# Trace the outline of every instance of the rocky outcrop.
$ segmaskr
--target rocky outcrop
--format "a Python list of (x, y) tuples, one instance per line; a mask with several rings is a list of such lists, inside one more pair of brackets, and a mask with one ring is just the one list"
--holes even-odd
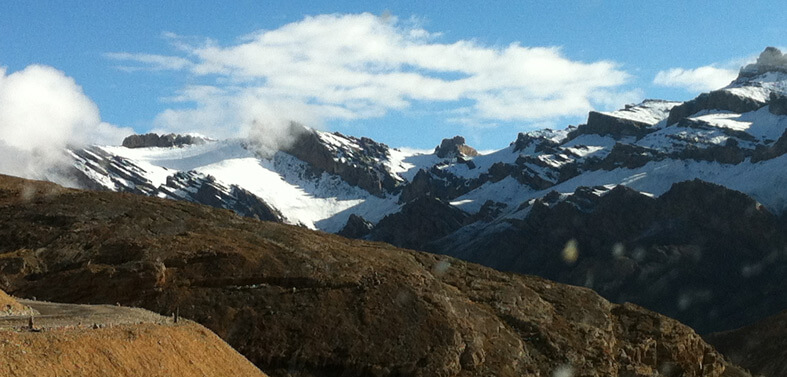
[(443, 139), (440, 145), (436, 147), (434, 152), (438, 157), (442, 158), (471, 157), (477, 156), (478, 152), (473, 148), (465, 144), (465, 139), (461, 136), (456, 136), (449, 139)]
[[(718, 110), (742, 113), (756, 110), (772, 101), (763, 101), (736, 93), (734, 88), (747, 86), (758, 87), (763, 87), (762, 82), (750, 82), (758, 77), (769, 72), (783, 74), (787, 73), (787, 57), (774, 47), (767, 47), (760, 55), (755, 63), (747, 65), (740, 70), (738, 78), (729, 86), (732, 90), (722, 89), (701, 94), (696, 98), (671, 109), (667, 123), (671, 125), (702, 110)], [(780, 102), (777, 100), (775, 108), (780, 110)]]
[[(542, 190), (552, 186), (555, 182), (546, 179), (532, 168), (526, 165), (530, 164), (546, 168), (545, 170), (550, 170), (551, 166), (545, 166), (542, 161), (536, 158), (526, 157), (519, 157), (513, 165), (500, 162), (493, 164), (490, 168), (488, 172), (481, 175), (479, 180), (483, 183), (489, 182), (498, 182), (508, 177), (512, 177), (522, 184), (530, 187), (536, 190)], [(559, 175), (560, 169), (556, 169)]]
[(657, 151), (652, 149), (631, 144), (616, 143), (608, 155), (603, 160), (597, 161), (589, 161), (586, 167), (590, 170), (604, 169), (605, 170), (613, 170), (619, 168), (635, 169), (641, 167), (650, 162), (659, 160), (665, 157)]
[(766, 376), (787, 376), (787, 310), (777, 314), (750, 325), (733, 330), (718, 333), (708, 334), (704, 338), (725, 356), (729, 360), (757, 375)]
[(225, 186), (219, 182), (212, 176), (194, 172), (179, 172), (167, 177), (165, 186), (160, 188), (161, 196), (203, 204), (218, 208), (222, 208), (232, 210), (240, 215), (266, 221), (283, 222), (283, 217), (280, 212), (252, 193), (236, 185)]
[(750, 64), (742, 68), (739, 75), (739, 79), (744, 78), (755, 77), (768, 72), (778, 72), (787, 73), (787, 56), (782, 53), (778, 48), (772, 47), (767, 47), (759, 56), (755, 63)]
[(692, 145), (688, 145), (680, 152), (675, 154), (674, 158), (683, 159), (691, 159), (701, 161), (713, 161), (725, 164), (737, 164), (743, 162), (749, 153), (741, 149), (738, 145), (736, 139), (730, 138), (725, 145), (714, 145), (703, 147), (699, 147)]
[(703, 110), (718, 110), (742, 113), (753, 111), (758, 109), (767, 104), (752, 98), (742, 96), (732, 92), (723, 89), (701, 94), (694, 99), (677, 106), (673, 107), (669, 114), (667, 124), (672, 125), (685, 118), (695, 114)]
[(413, 249), (423, 249), (424, 244), (450, 234), (465, 225), (469, 215), (463, 211), (439, 199), (428, 196), (423, 196), (405, 204), (400, 211), (385, 217), (377, 223), (369, 238), (373, 240), (387, 242), (401, 247)]
[(471, 216), (469, 222), (482, 221), (486, 222), (490, 222), (498, 218), (503, 211), (508, 206), (504, 203), (496, 202), (491, 200), (487, 200), (481, 207), (477, 213)]
[(355, 214), (351, 214), (348, 219), (345, 225), (337, 234), (344, 237), (348, 238), (359, 239), (363, 238), (369, 234), (373, 230), (374, 225), (360, 216)]
[(180, 147), (186, 145), (199, 144), (203, 144), (207, 141), (205, 138), (197, 136), (172, 134), (159, 135), (155, 133), (149, 133), (147, 134), (137, 134), (126, 137), (122, 142), (122, 146), (129, 148), (160, 147)]
[(348, 137), (337, 133), (333, 135), (347, 144), (340, 148), (324, 140), (317, 131), (293, 124), (293, 134), (297, 137), (292, 144), (282, 150), (309, 164), (318, 173), (324, 172), (337, 175), (351, 185), (359, 187), (376, 196), (384, 197), (386, 193), (398, 193), (400, 181), (379, 162), (388, 158), (388, 148), (385, 144), (377, 143), (370, 139)]
[[(234, 184), (226, 185), (217, 181), (214, 177), (193, 171), (181, 171), (166, 177), (165, 183), (157, 187), (147, 177), (145, 169), (129, 159), (111, 154), (99, 147), (90, 147), (71, 151), (72, 155), (78, 162), (78, 167), (71, 168), (71, 176), (83, 187), (95, 190), (110, 190), (193, 202), (234, 211), (239, 214), (261, 220), (283, 222), (283, 216), (279, 211), (252, 193)], [(90, 175), (98, 173), (107, 178), (99, 181), (92, 179)]]
[(651, 124), (634, 120), (618, 117), (606, 113), (591, 111), (588, 116), (587, 123), (579, 126), (569, 134), (569, 140), (583, 134), (595, 134), (603, 136), (610, 136), (617, 140), (626, 137), (634, 137), (639, 138), (653, 131), (650, 127)]
[(751, 162), (757, 162), (772, 159), (778, 157), (787, 153), (787, 130), (785, 130), (776, 142), (769, 146), (764, 146), (760, 145), (754, 151), (751, 158)]
[(431, 197), (443, 200), (451, 200), (468, 192), (484, 183), (484, 180), (470, 179), (466, 179), (459, 177), (435, 167), (428, 170), (423, 169), (418, 171), (409, 184), (403, 187), (399, 202), (404, 203), (412, 201), (422, 197)]
[[(720, 376), (731, 367), (686, 325), (630, 304), (618, 305), (607, 302), (589, 289), (558, 284), (540, 278), (499, 272), (455, 259), (395, 248), (384, 244), (352, 240), (282, 224), (260, 222), (204, 206), (132, 195), (66, 190), (43, 183), (0, 177), (0, 268), (4, 268), (2, 286), (17, 295), (64, 301), (132, 304), (169, 314), (179, 307), (181, 316), (193, 319), (212, 329), (271, 376), (514, 376), (565, 373), (586, 376), (633, 375)], [(121, 259), (96, 259), (108, 245), (123, 245), (133, 256)], [(5, 268), (18, 259), (18, 269)]]
[[(158, 188), (144, 176), (146, 171), (136, 163), (128, 159), (108, 153), (102, 148), (93, 146), (88, 148), (73, 150), (71, 153), (76, 162), (71, 175), (82, 187), (95, 190), (108, 190), (155, 196), (158, 192)], [(96, 174), (107, 178), (101, 180), (96, 180), (90, 177)]]
[(511, 143), (514, 152), (521, 152), (526, 150), (530, 145), (534, 146), (534, 151), (538, 152), (555, 148), (560, 144), (552, 140), (538, 134), (530, 133), (519, 133), (515, 141)]
[(768, 103), (770, 112), (775, 115), (787, 115), (787, 95), (782, 95), (772, 92), (770, 95), (769, 101)]

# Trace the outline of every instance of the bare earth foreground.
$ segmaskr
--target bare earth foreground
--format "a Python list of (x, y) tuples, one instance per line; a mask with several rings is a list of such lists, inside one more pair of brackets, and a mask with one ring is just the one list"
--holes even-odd
[(34, 316), (35, 331), (31, 331), (28, 326), (29, 316), (0, 316), (0, 376), (14, 377), (19, 376), (266, 376), (209, 330), (191, 321), (180, 321), (176, 324), (170, 319), (142, 309), (105, 305), (81, 305), (59, 304), (22, 300), (16, 304), (3, 294), (6, 304), (29, 307), (41, 313)]

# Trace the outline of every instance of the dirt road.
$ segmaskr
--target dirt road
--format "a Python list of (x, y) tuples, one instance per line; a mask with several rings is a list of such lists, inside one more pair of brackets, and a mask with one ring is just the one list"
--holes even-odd
[[(96, 326), (101, 327), (111, 325), (147, 323), (172, 323), (172, 318), (159, 315), (155, 313), (141, 309), (109, 305), (85, 305), (54, 303), (41, 301), (27, 300), (18, 300), (21, 304), (26, 305), (36, 310), (39, 314), (33, 316), (34, 328), (41, 329), (69, 327), (91, 327)], [(28, 327), (30, 316), (0, 316), (0, 329)]]

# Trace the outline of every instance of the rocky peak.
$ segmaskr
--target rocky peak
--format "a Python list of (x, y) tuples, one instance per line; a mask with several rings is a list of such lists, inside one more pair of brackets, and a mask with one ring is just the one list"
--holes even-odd
[(343, 227), (341, 231), (336, 234), (348, 238), (354, 238), (358, 239), (362, 238), (370, 233), (374, 227), (372, 223), (366, 220), (362, 217), (355, 214), (351, 214), (348, 219), (345, 226)]
[(122, 146), (129, 148), (160, 147), (178, 147), (186, 145), (199, 144), (204, 144), (207, 140), (206, 138), (190, 135), (182, 135), (171, 133), (172, 134), (159, 135), (155, 133), (149, 133), (145, 134), (137, 134), (131, 135), (125, 138), (122, 143)]
[(330, 133), (318, 131), (294, 124), (296, 138), (292, 144), (281, 150), (311, 165), (317, 173), (325, 172), (337, 175), (351, 185), (361, 188), (378, 197), (383, 197), (388, 193), (398, 191), (401, 178), (394, 174), (383, 163), (390, 158), (389, 147), (382, 143), (378, 143), (368, 138), (357, 138), (336, 133)]
[(454, 136), (456, 137), (443, 139), (440, 145), (436, 147), (434, 153), (441, 158), (447, 158), (463, 156), (473, 157), (478, 155), (478, 152), (473, 148), (465, 144), (465, 138), (461, 136)]
[(408, 248), (415, 249), (423, 249), (423, 245), (428, 242), (450, 234), (465, 225), (470, 215), (446, 202), (432, 196), (421, 196), (405, 204), (400, 212), (388, 215), (376, 224), (371, 234), (371, 239), (386, 242)]
[(544, 130), (534, 131), (523, 133), (519, 133), (516, 140), (511, 144), (514, 148), (514, 152), (521, 152), (533, 144), (535, 152), (554, 150), (566, 136), (566, 132), (554, 131), (550, 129), (546, 129)]
[(783, 54), (778, 48), (772, 47), (767, 47), (760, 55), (755, 63), (749, 64), (741, 69), (738, 79), (753, 77), (769, 72), (776, 72), (787, 73), (787, 55)]
[(609, 136), (617, 140), (627, 137), (634, 137), (639, 138), (653, 131), (652, 126), (668, 117), (671, 109), (681, 104), (681, 102), (647, 99), (639, 104), (628, 104), (622, 109), (611, 112), (602, 112), (590, 111), (587, 122), (569, 133), (569, 140), (584, 134), (594, 134), (604, 136)]
[(674, 125), (682, 119), (690, 116), (704, 110), (717, 110), (728, 111), (738, 113), (744, 113), (756, 110), (765, 105), (767, 101), (756, 98), (743, 96), (739, 93), (723, 89), (701, 94), (694, 99), (674, 107), (670, 110), (667, 125)]

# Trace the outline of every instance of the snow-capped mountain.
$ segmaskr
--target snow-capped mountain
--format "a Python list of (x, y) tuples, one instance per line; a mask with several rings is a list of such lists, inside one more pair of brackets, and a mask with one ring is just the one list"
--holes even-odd
[[(480, 155), (459, 137), (444, 140), (431, 154), (394, 149), (375, 141), (291, 125), (293, 142), (272, 154), (262, 153), (254, 140), (214, 140), (167, 137), (180, 143), (162, 147), (161, 137), (137, 136), (125, 146), (96, 146), (70, 151), (74, 161), (73, 175), (83, 187), (187, 200), (229, 209), (249, 216), (448, 254), (502, 269), (536, 274), (595, 288), (611, 299), (647, 302), (651, 307), (698, 326), (710, 316), (729, 316), (725, 325), (736, 325), (745, 320), (728, 313), (735, 308), (719, 304), (712, 287), (724, 278), (744, 289), (770, 268), (762, 260), (782, 260), (769, 249), (787, 242), (779, 233), (783, 225), (775, 218), (787, 212), (787, 60), (777, 49), (767, 48), (756, 63), (743, 68), (738, 78), (727, 86), (682, 103), (652, 99), (611, 112), (591, 112), (585, 124), (560, 130), (543, 130), (519, 134), (507, 148)], [(723, 249), (724, 258), (709, 258), (708, 263), (735, 261), (736, 265), (718, 276), (696, 281), (674, 274), (675, 269), (704, 259), (710, 246)], [(768, 233), (747, 243), (730, 240), (737, 226), (754, 229)], [(578, 242), (579, 255), (562, 258), (568, 241)], [(693, 217), (672, 209), (686, 205), (696, 210)], [(663, 301), (677, 287), (681, 287), (680, 300)], [(722, 210), (731, 199), (740, 214)], [(625, 280), (648, 295), (627, 289), (620, 279)], [(729, 226), (716, 225), (714, 218), (732, 222)], [(745, 284), (739, 282), (746, 266)], [(655, 280), (664, 286), (648, 286)]]

